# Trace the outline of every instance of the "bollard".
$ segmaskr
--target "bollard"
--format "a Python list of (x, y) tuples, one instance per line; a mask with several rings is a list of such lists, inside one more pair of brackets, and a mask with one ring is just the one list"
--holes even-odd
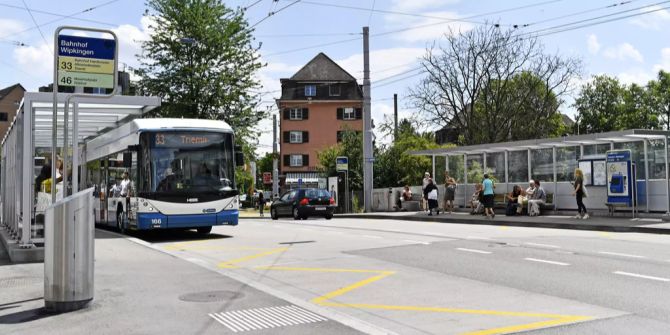
[(80, 309), (84, 307), (93, 299), (94, 289), (94, 228), (93, 205), (93, 187), (65, 198), (48, 207), (45, 213), (44, 299), (46, 309), (51, 312), (66, 312)]

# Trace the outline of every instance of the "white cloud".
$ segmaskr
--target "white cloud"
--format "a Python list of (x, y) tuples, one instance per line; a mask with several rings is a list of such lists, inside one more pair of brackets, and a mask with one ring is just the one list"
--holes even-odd
[(36, 80), (42, 80), (42, 84), (53, 82), (53, 64), (54, 60), (53, 51), (53, 44), (46, 44), (42, 43), (36, 46), (18, 47), (13, 50), (13, 56), (16, 62), (23, 71), (35, 77)]
[(17, 20), (0, 18), (0, 30), (2, 38), (12, 39), (14, 35), (18, 34), (22, 31), (26, 29), (22, 22)]
[(601, 47), (600, 43), (599, 43), (596, 35), (595, 34), (591, 34), (587, 39), (587, 45), (589, 53), (593, 54), (597, 54)]
[(646, 8), (646, 9), (640, 11), (645, 12), (655, 11), (654, 12), (637, 17), (631, 20), (630, 23), (637, 26), (647, 29), (656, 30), (660, 30), (666, 25), (670, 22), (670, 12), (666, 9), (662, 9), (663, 7), (657, 5)]
[(657, 73), (661, 70), (668, 71), (670, 71), (670, 47), (666, 47), (661, 50), (661, 61), (660, 63), (655, 65), (654, 68), (654, 72)]
[(404, 42), (431, 41), (441, 38), (445, 33), (454, 32), (452, 33), (466, 32), (473, 29), (474, 25), (468, 22), (454, 21), (462, 18), (457, 13), (448, 11), (442, 11), (436, 12), (423, 13), (427, 15), (442, 18), (444, 19), (432, 18), (409, 17), (390, 14), (385, 16), (387, 23), (388, 30), (399, 30), (406, 27), (415, 28), (409, 30), (398, 32), (393, 35), (394, 38)]
[(615, 47), (611, 47), (604, 50), (603, 54), (605, 57), (617, 60), (625, 60), (629, 59), (640, 63), (644, 62), (642, 54), (634, 47), (628, 43), (623, 43)]
[(640, 85), (644, 85), (646, 84), (655, 77), (653, 73), (643, 69), (632, 69), (618, 74), (618, 78), (620, 82), (628, 85), (634, 83)]
[(395, 11), (410, 12), (427, 9), (434, 8), (438, 8), (443, 6), (448, 5), (454, 4), (460, 2), (460, 0), (414, 0), (410, 1), (406, 0), (393, 0), (391, 10)]
[(149, 27), (153, 20), (151, 17), (143, 16), (140, 21), (140, 27), (129, 24), (124, 24), (112, 30), (116, 33), (119, 40), (119, 64), (124, 63), (128, 66), (135, 67), (139, 64), (135, 55), (140, 54), (142, 49), (141, 46), (142, 42), (148, 40), (152, 31), (150, 27)]

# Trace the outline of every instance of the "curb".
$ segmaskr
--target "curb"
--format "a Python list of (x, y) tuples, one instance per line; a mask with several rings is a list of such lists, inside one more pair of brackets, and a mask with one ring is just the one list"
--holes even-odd
[(340, 215), (336, 215), (335, 218), (364, 219), (380, 219), (387, 220), (428, 222), (450, 223), (497, 226), (506, 226), (555, 229), (578, 230), (598, 231), (609, 232), (625, 232), (670, 235), (670, 229), (649, 227), (631, 226), (592, 225), (582, 224), (547, 222), (524, 222), (501, 219), (463, 219), (444, 217), (418, 217), (414, 216), (402, 217), (395, 217), (383, 215), (355, 215), (344, 214)]

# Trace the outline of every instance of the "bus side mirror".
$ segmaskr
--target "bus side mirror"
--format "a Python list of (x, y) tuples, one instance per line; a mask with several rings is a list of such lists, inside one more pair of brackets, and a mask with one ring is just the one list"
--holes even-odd
[(131, 168), (132, 166), (132, 153), (130, 152), (127, 152), (123, 153), (123, 166), (126, 168)]
[(239, 166), (244, 166), (245, 162), (244, 161), (244, 154), (241, 146), (237, 145), (234, 148), (235, 158), (234, 156), (236, 166), (241, 167)]

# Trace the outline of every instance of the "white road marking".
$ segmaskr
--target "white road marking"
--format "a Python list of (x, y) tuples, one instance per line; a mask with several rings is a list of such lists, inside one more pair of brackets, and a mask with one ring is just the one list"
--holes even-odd
[(487, 237), (473, 236), (467, 236), (466, 239), (484, 240), (490, 240), (492, 239)]
[(474, 253), (487, 254), (491, 254), (492, 252), (480, 250), (474, 249), (460, 248), (456, 248), (456, 250), (460, 250), (461, 251)]
[(383, 238), (381, 236), (369, 235), (360, 235), (363, 237), (378, 239), (379, 239)]
[(406, 242), (412, 243), (416, 243), (425, 245), (429, 245), (431, 243), (429, 242), (424, 241), (410, 240), (403, 240)]
[(621, 253), (614, 252), (610, 252), (600, 251), (599, 254), (602, 254), (611, 255), (624, 257), (637, 258), (647, 258), (644, 256), (636, 255)]
[(550, 264), (564, 266), (569, 266), (570, 264), (568, 263), (553, 261), (539, 259), (533, 258), (524, 258), (524, 260), (536, 262), (538, 262)]
[(612, 272), (615, 274), (633, 277), (645, 279), (660, 281), (665, 282), (670, 282), (670, 279), (666, 278), (650, 276), (632, 273), (620, 271), (619, 271)]
[(523, 243), (527, 245), (542, 247), (553, 248), (560, 248), (562, 247), (554, 245), (546, 244), (536, 243), (528, 242)]

